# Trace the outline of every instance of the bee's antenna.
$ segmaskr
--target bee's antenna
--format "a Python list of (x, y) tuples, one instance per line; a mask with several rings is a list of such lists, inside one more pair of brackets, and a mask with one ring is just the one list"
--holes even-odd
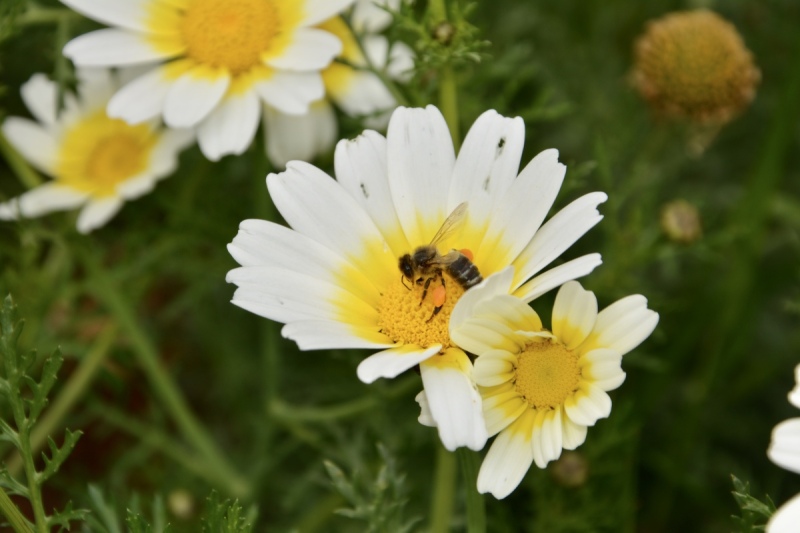
[(406, 289), (410, 291), (411, 289), (411, 287), (408, 287), (405, 283), (405, 276), (403, 275), (401, 275), (401, 282)]

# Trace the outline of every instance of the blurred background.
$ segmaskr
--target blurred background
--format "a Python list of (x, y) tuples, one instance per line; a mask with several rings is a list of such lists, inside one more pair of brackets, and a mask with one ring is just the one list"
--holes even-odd
[[(790, 0), (544, 2), (525, 0), (477, 1), (467, 17), (483, 41), (480, 61), (456, 65), (462, 132), (487, 108), (526, 120), (524, 164), (542, 149), (557, 147), (568, 170), (555, 209), (590, 191), (607, 191), (610, 200), (599, 208), (606, 218), (561, 259), (566, 260), (598, 250), (605, 263), (581, 282), (597, 294), (601, 308), (627, 294), (643, 293), (662, 318), (653, 336), (623, 360), (627, 381), (612, 394), (613, 413), (590, 430), (585, 444), (544, 470), (531, 469), (520, 487), (503, 502), (486, 497), (489, 532), (738, 532), (731, 474), (748, 483), (759, 500), (767, 493), (778, 505), (800, 491), (800, 478), (770, 463), (765, 454), (774, 424), (798, 414), (786, 400), (800, 356), (800, 187), (800, 3)], [(379, 531), (426, 531), (438, 446), (436, 432), (418, 424), (415, 397), (422, 384), (415, 373), (365, 386), (355, 376), (363, 351), (302, 352), (280, 337), (278, 326), (229, 304), (234, 288), (224, 282), (226, 272), (237, 265), (225, 249), (243, 219), (276, 217), (263, 180), (270, 170), (261, 133), (247, 153), (211, 164), (194, 146), (182, 154), (179, 169), (152, 193), (127, 205), (109, 224), (86, 237), (75, 232), (75, 212), (16, 222), (0, 222), (0, 295), (12, 294), (26, 323), (19, 347), (47, 354), (60, 346), (66, 360), (50, 402), (57, 402), (70, 380), (91, 362), (69, 405), (47, 428), (58, 441), (66, 427), (85, 432), (71, 456), (44, 489), (46, 508), (67, 504), (124, 517), (124, 509), (140, 507), (144, 516), (165, 515), (172, 531), (197, 531), (211, 489), (257, 512), (255, 531)], [(711, 125), (653, 108), (635, 90), (634, 45), (649, 21), (676, 10), (711, 8), (737, 28), (761, 73), (754, 100), (727, 123)], [(28, 9), (27, 1), (3, 0), (0, 49), (0, 115), (29, 116), (18, 89), (36, 71), (72, 84), (71, 69), (59, 50), (70, 37), (101, 26), (76, 15), (57, 23), (21, 23), (13, 14)], [(436, 103), (437, 72), (422, 70), (403, 90), (413, 105)], [(186, 438), (198, 423), (220, 464), (206, 465), (203, 453), (188, 453)], [(0, 160), (0, 201), (25, 191), (9, 167)], [(455, 492), (452, 531), (464, 531), (463, 490)], [(364, 128), (358, 120), (341, 116), (339, 137), (352, 138)], [(548, 324), (553, 293), (532, 303)], [(9, 446), (0, 448), (7, 466), (13, 473), (15, 456)], [(332, 174), (330, 153), (314, 163)], [(391, 36), (416, 44), (407, 32), (389, 30)], [(195, 417), (187, 421), (173, 416), (184, 409)], [(112, 530), (98, 518), (91, 530)]]

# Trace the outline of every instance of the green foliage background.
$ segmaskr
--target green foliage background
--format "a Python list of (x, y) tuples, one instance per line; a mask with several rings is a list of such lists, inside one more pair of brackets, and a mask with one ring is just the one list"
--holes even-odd
[[(566, 254), (565, 260), (599, 250), (605, 263), (584, 281), (604, 306), (631, 292), (645, 294), (662, 319), (653, 336), (624, 360), (627, 382), (612, 394), (613, 414), (593, 427), (579, 452), (588, 463), (588, 479), (579, 487), (565, 487), (549, 470), (532, 469), (518, 489), (504, 502), (486, 498), (489, 532), (726, 532), (735, 529), (731, 473), (750, 483), (753, 496), (769, 494), (778, 505), (800, 490), (800, 478), (769, 463), (765, 453), (774, 424), (796, 414), (786, 400), (800, 356), (800, 167), (796, 158), (800, 142), (800, 4), (793, 0), (547, 2), (543, 0), (482, 0), (469, 15), (478, 39), (488, 41), (479, 64), (457, 66), (462, 132), (487, 108), (526, 119), (525, 163), (543, 148), (557, 147), (569, 169), (556, 208), (594, 189), (609, 193), (602, 222)], [(128, 204), (110, 224), (87, 237), (74, 231), (75, 212), (0, 226), (0, 294), (12, 293), (28, 323), (19, 344), (47, 354), (60, 345), (65, 361), (52, 401), (93, 353), (97, 368), (52, 429), (57, 436), (67, 427), (84, 433), (71, 457), (44, 489), (45, 507), (62, 509), (68, 500), (98, 516), (117, 513), (121, 524), (134, 500), (147, 518), (164, 512), (171, 531), (198, 531), (204, 506), (219, 510), (219, 500), (204, 503), (212, 489), (243, 504), (225, 531), (238, 531), (238, 517), (248, 517), (258, 531), (419, 531), (427, 529), (437, 483), (448, 475), (436, 470), (438, 446), (435, 432), (416, 423), (419, 376), (413, 373), (367, 386), (354, 373), (364, 351), (302, 352), (279, 336), (279, 327), (229, 304), (234, 288), (224, 283), (225, 273), (236, 265), (225, 249), (243, 219), (276, 217), (263, 181), (269, 169), (260, 137), (246, 154), (211, 164), (194, 147), (182, 154), (180, 169), (148, 196)], [(688, 126), (656, 119), (628, 85), (633, 42), (647, 20), (675, 10), (710, 6), (739, 28), (763, 75), (753, 106), (724, 129), (701, 156), (687, 150)], [(70, 85), (70, 71), (58, 52), (65, 39), (97, 26), (76, 15), (40, 21), (25, 18), (28, 1), (4, 0), (0, 12), (0, 113), (27, 117), (17, 89), (35, 72), (46, 72)], [(659, 211), (664, 202), (684, 197), (700, 208), (704, 237), (690, 246), (670, 242), (659, 229)], [(174, 401), (187, 406), (224, 460), (210, 466), (192, 445), (191, 426), (174, 418)], [(413, 104), (435, 103), (436, 71), (423, 71), (406, 91)], [(175, 515), (162, 503), (177, 491), (188, 491), (196, 505), (186, 518)], [(0, 163), (0, 201), (25, 190), (10, 168)], [(463, 489), (454, 494), (453, 531), (465, 530)], [(341, 137), (353, 137), (362, 129), (356, 120), (342, 119)], [(174, 382), (182, 397), (170, 398), (156, 374)], [(533, 303), (547, 317), (553, 294)], [(14, 460), (10, 446), (0, 449), (9, 466)], [(316, 163), (332, 172), (330, 156)], [(92, 530), (111, 530), (98, 518)], [(127, 527), (145, 532), (134, 517)]]

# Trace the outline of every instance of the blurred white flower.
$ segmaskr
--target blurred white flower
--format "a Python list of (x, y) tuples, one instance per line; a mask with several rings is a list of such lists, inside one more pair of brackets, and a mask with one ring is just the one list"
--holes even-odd
[(201, 151), (212, 161), (228, 154), (241, 154), (251, 144), (258, 126), (262, 101), (286, 114), (306, 114), (310, 103), (325, 95), (320, 72), (342, 51), (342, 44), (338, 37), (316, 26), (347, 8), (354, 0), (142, 0), (119, 2), (104, 0), (61, 0), (67, 5), (89, 17), (112, 26), (80, 36), (67, 43), (63, 53), (80, 66), (121, 66), (151, 64), (150, 69), (117, 92), (109, 102), (108, 115), (136, 124), (161, 116), (170, 128), (196, 128)]
[[(794, 418), (779, 423), (773, 430), (771, 443), (767, 453), (769, 458), (777, 465), (796, 473), (800, 473), (800, 418)], [(800, 524), (800, 493), (779, 508), (771, 518), (766, 529), (767, 533), (796, 533)], [(800, 364), (795, 368), (796, 386), (788, 395), (790, 403), (796, 407), (800, 408)]]
[(338, 58), (350, 64), (334, 62), (322, 72), (326, 96), (311, 105), (307, 114), (301, 115), (284, 113), (267, 105), (264, 117), (267, 131), (266, 141), (268, 156), (275, 166), (282, 168), (291, 160), (309, 161), (333, 149), (338, 136), (338, 124), (331, 102), (350, 117), (367, 117), (366, 124), (369, 128), (384, 129), (391, 111), (398, 105), (395, 98), (375, 73), (358, 69), (367, 67), (366, 53), (371, 64), (378, 69), (385, 69), (388, 76), (395, 80), (403, 80), (413, 67), (413, 53), (404, 43), (394, 43), (390, 50), (387, 38), (376, 33), (384, 30), (392, 21), (391, 15), (377, 4), (396, 9), (399, 4), (399, 0), (357, 0), (352, 14), (351, 23), (360, 36), (363, 52), (348, 25), (339, 16), (326, 21), (318, 26), (339, 37), (344, 46)]
[(63, 111), (57, 114), (57, 86), (40, 73), (35, 75), (20, 88), (23, 99), (38, 123), (24, 118), (8, 117), (1, 128), (9, 141), (33, 166), (53, 177), (52, 181), (37, 187), (8, 202), (0, 204), (0, 220), (35, 217), (55, 211), (72, 209), (83, 206), (77, 221), (77, 229), (83, 234), (103, 225), (117, 213), (125, 201), (134, 199), (151, 191), (157, 181), (171, 174), (176, 169), (178, 152), (193, 140), (189, 130), (163, 130), (153, 121), (134, 126), (106, 115), (106, 105), (118, 86), (108, 69), (78, 69), (77, 74), (79, 79), (77, 98), (67, 94)]

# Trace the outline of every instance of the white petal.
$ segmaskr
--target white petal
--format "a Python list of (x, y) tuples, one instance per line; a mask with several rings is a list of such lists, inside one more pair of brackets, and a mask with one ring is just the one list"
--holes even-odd
[(794, 418), (782, 422), (775, 427), (773, 431), (771, 443), (767, 453), (768, 457), (776, 464), (785, 469), (796, 473), (800, 473), (800, 418)]
[(593, 350), (581, 356), (579, 362), (582, 368), (582, 377), (590, 381), (596, 386), (604, 391), (608, 391), (616, 389), (624, 382), (626, 375), (621, 368), (622, 355), (618, 351), (602, 348)]
[(369, 356), (358, 365), (357, 374), (360, 380), (365, 383), (371, 383), (380, 378), (393, 378), (441, 351), (442, 345), (437, 344), (426, 348), (411, 345), (397, 346)]
[(569, 281), (589, 274), (598, 266), (602, 263), (600, 255), (595, 253), (582, 256), (551, 269), (533, 278), (518, 288), (513, 292), (514, 296), (526, 302), (530, 302), (545, 293)]
[[(340, 286), (367, 302), (377, 305), (379, 293), (362, 273), (328, 248), (308, 237), (286, 227), (272, 222), (257, 220), (246, 220), (241, 223), (239, 231), (228, 249), (235, 260), (245, 267), (258, 266), (270, 266), (293, 271)], [(337, 273), (348, 271), (348, 276), (346, 284)]]
[(124, 30), (109, 28), (98, 30), (78, 36), (66, 44), (62, 53), (78, 66), (99, 67), (125, 66), (156, 61), (170, 57), (174, 54), (165, 53), (148, 43), (141, 35)]
[(17, 117), (8, 117), (3, 124), (2, 129), (3, 133), (9, 142), (27, 161), (40, 170), (51, 175), (55, 175), (56, 162), (58, 155), (58, 143), (52, 134), (36, 123), (29, 120)]
[(339, 38), (329, 32), (315, 28), (298, 28), (292, 36), (289, 45), (277, 56), (266, 59), (264, 63), (274, 68), (295, 71), (316, 71), (326, 68), (342, 50), (342, 44)]
[(499, 434), (491, 446), (483, 462), (478, 477), (477, 484), (479, 493), (491, 493), (496, 499), (502, 499), (509, 495), (521, 482), (533, 461), (533, 447), (531, 442), (534, 417), (534, 412), (530, 409), (514, 423)]
[(305, 0), (304, 10), (305, 16), (301, 24), (304, 26), (313, 26), (337, 15), (350, 6), (354, 0)]
[(51, 212), (72, 209), (79, 206), (86, 201), (88, 194), (51, 182), (37, 187), (24, 193), (19, 197), (8, 202), (0, 205), (0, 219), (9, 220), (16, 219), (20, 216), (27, 218), (37, 217)]
[(525, 206), (520, 210), (527, 216), (532, 216), (532, 204), (537, 205), (539, 201), (537, 196), (529, 195), (519, 198), (513, 198), (513, 206), (502, 205), (502, 209), (492, 210), (494, 203), (499, 205), (499, 200), (514, 182), (517, 175), (525, 137), (524, 123), (521, 118), (506, 118), (491, 110), (482, 114), (471, 127), (459, 152), (453, 172), (453, 177), (449, 194), (449, 205), (456, 205), (465, 201), (469, 201), (469, 217), (482, 226), (491, 218), (491, 225), (497, 228), (489, 232), (497, 238), (501, 232), (506, 232), (508, 213), (516, 208), (516, 204), (522, 202)]
[(779, 508), (771, 517), (766, 527), (766, 533), (797, 533), (800, 522), (800, 493)]
[(56, 121), (57, 87), (55, 83), (50, 80), (43, 74), (34, 74), (30, 79), (22, 85), (20, 90), (23, 101), (34, 117), (41, 123), (46, 126), (52, 126)]
[(514, 274), (514, 267), (509, 267), (483, 280), (482, 282), (468, 290), (458, 301), (451, 314), (449, 326), (451, 338), (456, 339), (453, 336), (456, 331), (462, 328), (466, 322), (476, 314), (475, 309), (482, 302), (489, 300), (495, 296), (508, 294)]
[(597, 205), (605, 201), (608, 196), (604, 193), (597, 192), (588, 194), (574, 201), (560, 211), (540, 228), (529, 243), (514, 262), (517, 272), (516, 280), (519, 285), (533, 275), (539, 272), (559, 256), (590, 229), (603, 218), (597, 211)]
[(392, 15), (380, 6), (385, 6), (396, 10), (399, 6), (401, 0), (356, 0), (351, 18), (354, 28), (360, 33), (377, 33), (387, 28), (392, 21)]
[(388, 181), (387, 154), (387, 143), (385, 138), (376, 132), (368, 130), (353, 140), (342, 140), (337, 144), (335, 154), (335, 171), (337, 179), (348, 192), (368, 213), (394, 252), (398, 257), (412, 249), (403, 233), (392, 199)]
[(415, 401), (419, 404), (420, 408), (420, 414), (418, 418), (420, 424), (430, 427), (436, 427), (436, 423), (431, 414), (425, 391), (423, 390), (415, 396)]
[(532, 442), (534, 455), (534, 460), (539, 468), (545, 468), (549, 462), (556, 460), (560, 457), (562, 449), (562, 441), (563, 433), (561, 413), (560, 409), (543, 411), (537, 414), (537, 420), (541, 419), (541, 425), (534, 425)]
[(200, 122), (219, 104), (226, 92), (231, 80), (230, 76), (222, 70), (210, 75), (205, 67), (197, 67), (184, 74), (174, 82), (167, 92), (164, 102), (164, 120), (167, 125), (174, 128), (186, 128), (195, 126)]
[(124, 86), (112, 96), (108, 104), (107, 112), (110, 117), (118, 118), (132, 124), (137, 124), (157, 117), (162, 113), (167, 95), (173, 84), (166, 79), (164, 67), (156, 67)]
[(562, 412), (562, 417), (561, 415), (563, 433), (562, 436), (562, 444), (564, 449), (569, 450), (574, 450), (585, 442), (588, 429), (588, 427), (584, 425), (580, 425), (575, 423), (567, 416), (566, 412)]
[(276, 206), (287, 222), (296, 230), (330, 247), (359, 269), (379, 277), (376, 281), (381, 285), (396, 281), (397, 268), (395, 256), (385, 247), (379, 231), (369, 217), (352, 197), (337, 183), (322, 171), (306, 163), (295, 161), (289, 164), (285, 173), (268, 175), (267, 183), (270, 194)]
[(198, 142), (202, 152), (210, 161), (216, 161), (225, 155), (240, 155), (250, 146), (258, 127), (261, 110), (258, 98), (255, 92), (249, 91), (239, 94), (227, 94), (198, 128)]
[(563, 285), (556, 296), (552, 316), (552, 331), (571, 351), (584, 341), (594, 327), (598, 312), (597, 300), (593, 292), (585, 290), (577, 281), (570, 281)]
[(104, 108), (118, 87), (110, 69), (101, 67), (90, 68), (86, 67), (76, 69), (76, 76), (78, 79), (78, 91), (80, 98), (82, 108), (86, 114)]
[(392, 116), (387, 136), (388, 144), (387, 160), (389, 172), (388, 177), (393, 200), (408, 241), (416, 246), (428, 243), (449, 214), (451, 209), (457, 206), (447, 206), (448, 193), (455, 159), (453, 144), (445, 120), (437, 108), (429, 106), (423, 109), (398, 108)]
[(157, 180), (151, 173), (145, 173), (145, 174), (129, 179), (124, 182), (117, 185), (116, 189), (118, 194), (126, 200), (132, 200), (142, 196), (152, 191)]
[(331, 97), (338, 106), (347, 114), (351, 116), (367, 115), (392, 109), (397, 105), (395, 99), (380, 79), (374, 73), (365, 71), (354, 71), (346, 89), (331, 92)]
[(483, 387), (490, 387), (499, 385), (507, 382), (514, 378), (515, 363), (517, 358), (509, 352), (501, 350), (491, 350), (483, 353), (475, 359), (473, 371), (473, 378), (477, 384)]
[(66, 5), (87, 17), (111, 26), (119, 26), (128, 29), (148, 33), (151, 29), (147, 22), (148, 13), (147, 8), (153, 0), (127, 0), (112, 2), (105, 0), (60, 0)]
[[(408, 83), (413, 75), (413, 71), (415, 64), (415, 55), (412, 49), (403, 42), (398, 41), (393, 44), (389, 54), (389, 63), (386, 69), (389, 76), (393, 79), (404, 83)], [(369, 42), (371, 38), (367, 37), (365, 40)]]
[(591, 384), (583, 383), (580, 390), (565, 401), (565, 409), (568, 416), (572, 421), (579, 425), (592, 426), (601, 418), (607, 418), (610, 414), (612, 405), (609, 397), (603, 390)]
[(325, 87), (319, 72), (276, 72), (268, 79), (257, 83), (254, 87), (259, 96), (268, 104), (277, 110), (288, 114), (301, 115), (307, 113), (311, 104), (323, 98), (325, 94)]
[(330, 151), (335, 144), (338, 132), (338, 126), (335, 114), (332, 108), (324, 99), (312, 104), (305, 115), (292, 115), (284, 113), (265, 105), (266, 147), (268, 156), (273, 165), (277, 168), (284, 168), (288, 162), (293, 160), (310, 161), (321, 155)]
[(104, 225), (120, 210), (124, 203), (122, 199), (118, 197), (109, 197), (98, 200), (91, 200), (84, 206), (79, 215), (77, 222), (77, 228), (80, 233), (86, 234)]
[(800, 409), (800, 364), (798, 364), (795, 369), (795, 373), (796, 385), (794, 389), (789, 393), (788, 398), (791, 404)]
[(591, 349), (595, 347), (610, 348), (624, 355), (635, 348), (649, 336), (655, 328), (660, 316), (652, 310), (647, 309), (647, 299), (641, 295), (633, 295), (622, 299), (609, 306), (598, 314), (594, 329), (586, 342), (585, 349)]
[(150, 157), (149, 171), (158, 179), (168, 176), (177, 168), (178, 162), (178, 156), (181, 151), (194, 142), (194, 131), (190, 129), (170, 129), (160, 132), (160, 139), (151, 152)]
[(481, 450), (488, 439), (486, 427), (482, 413), (481, 397), (471, 377), (472, 365), (463, 351), (452, 348), (442, 355), (437, 355), (420, 363), (421, 375), (431, 414), (439, 430), (439, 436), (445, 448), (452, 451), (461, 446), (465, 446), (473, 450)]
[(396, 345), (389, 338), (377, 331), (377, 326), (372, 328), (360, 327), (327, 320), (309, 320), (295, 322), (285, 325), (282, 329), (283, 336), (296, 342), (301, 350), (356, 348), (387, 348)]
[(358, 327), (377, 324), (377, 311), (371, 306), (338, 285), (291, 270), (270, 266), (262, 267), (243, 267), (229, 271), (226, 278), (227, 282), (236, 284), (239, 288), (235, 291), (232, 302), (236, 305), (266, 318), (279, 322), (288, 323), (301, 320), (322, 320), (341, 321), (345, 319)]

